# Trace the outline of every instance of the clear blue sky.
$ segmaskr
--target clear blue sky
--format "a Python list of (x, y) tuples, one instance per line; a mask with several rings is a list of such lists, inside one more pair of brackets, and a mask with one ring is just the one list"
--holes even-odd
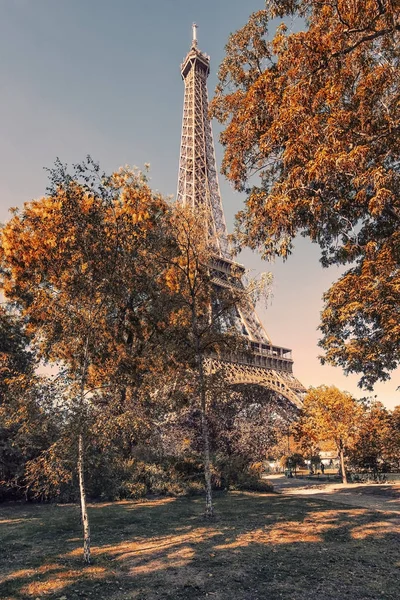
[[(190, 46), (192, 21), (198, 24), (199, 49), (211, 55), (210, 97), (216, 84), (216, 72), (224, 54), (224, 46), (230, 33), (242, 26), (251, 12), (264, 7), (261, 0), (0, 0), (0, 212), (0, 222), (8, 219), (8, 208), (44, 194), (46, 183), (45, 167), (51, 166), (58, 155), (63, 162), (76, 163), (90, 153), (107, 172), (125, 164), (140, 166), (151, 163), (151, 185), (164, 194), (175, 194), (177, 177), (183, 96), (179, 67)], [(359, 396), (364, 394), (356, 387), (357, 377), (344, 377), (340, 369), (320, 366), (317, 357), (318, 324), (322, 293), (339, 273), (337, 269), (323, 270), (318, 265), (318, 248), (300, 239), (294, 255), (287, 263), (264, 264), (246, 250), (239, 260), (254, 270), (272, 270), (275, 276), (272, 305), (266, 311), (260, 308), (260, 315), (275, 344), (293, 348), (296, 375), (306, 385), (334, 384)], [(220, 178), (228, 228), (232, 230), (234, 215), (245, 199)], [(400, 382), (398, 372), (388, 384), (375, 386), (378, 398), (390, 407), (400, 403), (400, 394), (395, 391)], [(221, 162), (222, 150), (217, 144), (217, 162)], [(219, 130), (214, 122), (214, 134), (217, 142)]]

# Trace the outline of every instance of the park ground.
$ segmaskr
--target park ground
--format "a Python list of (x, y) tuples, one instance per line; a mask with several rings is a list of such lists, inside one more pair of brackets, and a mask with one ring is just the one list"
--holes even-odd
[(354, 487), (299, 481), (291, 482), (276, 476), (274, 484), (280, 493), (235, 492), (216, 496), (217, 518), (210, 523), (202, 518), (203, 502), (202, 497), (184, 498), (166, 498), (90, 505), (93, 563), (88, 567), (82, 567), (81, 533), (78, 507), (73, 505), (45, 505), (9, 504), (0, 506), (0, 598), (10, 600), (34, 599), (65, 600), (92, 599), (173, 600), (209, 598), (215, 600), (316, 599), (337, 600), (398, 599), (400, 595), (400, 568), (399, 547), (400, 520), (399, 485), (367, 485)]

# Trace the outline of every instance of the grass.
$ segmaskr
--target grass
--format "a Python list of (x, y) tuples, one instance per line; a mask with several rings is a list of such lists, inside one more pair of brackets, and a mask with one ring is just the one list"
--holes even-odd
[(233, 493), (215, 498), (218, 516), (211, 524), (202, 518), (203, 502), (202, 498), (178, 499), (158, 499), (141, 502), (125, 502), (90, 505), (93, 565), (82, 567), (81, 533), (78, 507), (70, 505), (0, 505), (0, 598), (10, 600), (45, 598), (51, 600), (105, 599), (172, 600), (209, 598), (217, 600), (336, 599), (366, 600), (373, 599), (389, 600), (399, 598), (399, 527), (392, 515), (334, 504), (315, 499), (256, 493)]

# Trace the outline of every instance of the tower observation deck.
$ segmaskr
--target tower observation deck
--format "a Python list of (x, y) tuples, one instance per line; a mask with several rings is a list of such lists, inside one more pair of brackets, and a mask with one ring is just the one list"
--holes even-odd
[[(208, 241), (213, 255), (210, 267), (216, 289), (233, 285), (243, 286), (241, 279), (244, 274), (244, 267), (234, 262), (229, 248), (227, 231), (218, 180), (212, 130), (208, 112), (207, 78), (210, 71), (210, 57), (198, 49), (197, 34), (197, 26), (193, 23), (193, 35), (191, 47), (181, 66), (181, 75), (185, 85), (177, 196), (177, 203), (188, 204), (193, 207), (206, 208)], [(298, 408), (302, 406), (302, 398), (305, 388), (293, 375), (293, 364), (292, 353), (290, 349), (273, 344), (265, 330), (253, 306), (249, 302), (246, 306), (236, 307), (236, 320), (238, 331), (248, 340), (248, 352), (209, 358), (209, 366), (213, 370), (223, 367), (229, 383), (256, 385), (269, 389)]]

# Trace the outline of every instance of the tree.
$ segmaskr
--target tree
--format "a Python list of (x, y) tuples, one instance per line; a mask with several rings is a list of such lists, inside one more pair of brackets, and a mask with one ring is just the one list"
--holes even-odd
[(384, 458), (390, 464), (392, 469), (398, 472), (400, 469), (400, 406), (395, 406), (390, 415), (389, 427), (386, 429)]
[(188, 207), (178, 206), (171, 220), (173, 235), (178, 251), (169, 263), (170, 270), (168, 279), (171, 289), (175, 292), (178, 303), (176, 310), (177, 335), (178, 361), (186, 363), (195, 375), (197, 382), (193, 390), (200, 412), (204, 466), (206, 505), (205, 514), (208, 519), (214, 516), (212, 496), (210, 447), (207, 393), (207, 374), (205, 368), (205, 360), (206, 352), (211, 350), (215, 340), (214, 331), (211, 325), (211, 314), (212, 283), (210, 275), (210, 250), (206, 237), (206, 231), (204, 225), (207, 221), (207, 215), (197, 215)]
[(368, 406), (366, 406), (359, 421), (359, 428), (349, 455), (350, 462), (354, 469), (358, 469), (371, 471), (376, 478), (378, 472), (388, 469), (387, 450), (387, 442), (390, 447), (389, 436), (391, 420), (390, 412), (380, 403), (375, 401)]
[[(399, 5), (391, 0), (269, 0), (265, 9), (253, 14), (246, 25), (230, 37), (219, 73), (219, 81), (211, 113), (227, 126), (220, 137), (225, 149), (222, 170), (238, 189), (247, 191), (246, 207), (238, 216), (237, 242), (262, 249), (265, 258), (277, 255), (285, 258), (292, 252), (294, 235), (300, 234), (320, 245), (322, 266), (335, 264), (352, 266), (325, 295), (325, 309), (322, 315), (322, 346), (326, 352), (323, 361), (342, 366), (346, 372), (362, 373), (360, 384), (369, 388), (379, 379), (385, 380), (400, 361), (399, 327), (400, 253), (400, 178), (399, 167), (400, 79), (399, 75), (400, 41)], [(272, 40), (266, 39), (270, 22), (275, 17), (304, 20), (305, 30), (295, 33), (288, 31), (285, 21), (281, 22)]]
[(213, 408), (226, 390), (218, 373), (212, 373), (211, 358), (242, 347), (243, 343), (235, 326), (237, 319), (237, 307), (243, 302), (248, 301), (248, 291), (239, 282), (235, 274), (225, 286), (214, 281), (212, 264), (213, 260), (213, 250), (208, 239), (207, 224), (209, 220), (207, 209), (196, 208), (196, 213), (190, 206), (177, 206), (171, 215), (170, 229), (177, 252), (168, 256), (160, 257), (160, 261), (167, 265), (166, 281), (174, 296), (175, 307), (171, 326), (168, 331), (169, 339), (169, 353), (173, 356), (177, 366), (186, 371), (188, 395), (193, 397), (195, 411), (199, 411), (203, 453), (206, 500), (205, 517), (212, 517), (214, 513), (211, 475), (212, 471), (210, 429)]
[(26, 468), (30, 461), (34, 460), (53, 443), (57, 436), (59, 429), (52, 406), (55, 389), (45, 378), (35, 375), (36, 358), (29, 347), (30, 341), (22, 321), (15, 312), (10, 310), (5, 303), (0, 308), (0, 473), (1, 499), (28, 497), (29, 489), (26, 479)]
[(301, 467), (305, 465), (304, 457), (299, 453), (293, 453), (286, 458), (288, 458), (287, 465), (289, 469), (293, 469), (295, 477), (297, 476), (297, 468)]
[(303, 439), (313, 440), (315, 444), (319, 442), (334, 442), (340, 459), (341, 471), (343, 483), (347, 483), (347, 477), (345, 463), (345, 457), (349, 448), (353, 444), (358, 432), (359, 422), (363, 412), (362, 406), (347, 392), (343, 392), (335, 387), (321, 386), (317, 388), (310, 388), (304, 399), (301, 415), (296, 427), (298, 438)]
[[(1, 473), (1, 483), (5, 488), (5, 498), (32, 500), (30, 499), (50, 500), (60, 495), (62, 486), (71, 481), (71, 469), (65, 468), (64, 461), (56, 460), (57, 452), (61, 447), (60, 443), (63, 431), (68, 424), (64, 420), (63, 409), (60, 405), (61, 394), (58, 383), (42, 376), (32, 375), (18, 377), (11, 382), (5, 395), (5, 401), (0, 407), (0, 426), (1, 436), (0, 459), (2, 464)], [(64, 454), (71, 446), (67, 443), (63, 446)], [(62, 441), (71, 442), (71, 436)]]
[(29, 349), (29, 337), (26, 333), (22, 321), (4, 304), (0, 306), (0, 404), (4, 401), (3, 395), (11, 381), (21, 375), (34, 373), (35, 359), (32, 353)]
[[(75, 167), (71, 175), (58, 160), (50, 175), (49, 196), (26, 204), (21, 214), (17, 211), (1, 232), (0, 256), (3, 291), (8, 300), (15, 304), (26, 322), (39, 356), (42, 360), (60, 363), (68, 389), (70, 424), (76, 434), (78, 451), (77, 462), (84, 536), (84, 560), (90, 562), (90, 536), (84, 478), (84, 448), (90, 400), (97, 389), (119, 386), (122, 398), (126, 398), (126, 386), (140, 386), (143, 373), (152, 369), (157, 362), (157, 334), (162, 328), (163, 307), (169, 303), (161, 288), (162, 274), (150, 250), (162, 246), (163, 220), (167, 206), (161, 197), (152, 193), (143, 176), (124, 168), (107, 178), (89, 156), (87, 162)], [(145, 355), (149, 347), (156, 348), (149, 361)]]

